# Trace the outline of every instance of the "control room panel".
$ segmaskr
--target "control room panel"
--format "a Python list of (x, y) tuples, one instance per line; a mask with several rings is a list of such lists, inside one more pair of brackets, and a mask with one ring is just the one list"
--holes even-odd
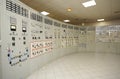
[[(43, 60), (43, 63), (50, 61), (50, 55), (52, 60), (53, 57), (55, 52), (59, 58), (59, 56), (61, 52), (54, 51), (60, 49), (65, 50), (66, 48), (71, 49), (71, 47), (76, 47), (78, 42), (78, 30), (79, 30), (78, 26), (73, 25), (64, 23), (53, 19), (46, 16), (41, 15), (40, 13), (24, 4), (18, 0), (1, 0), (1, 2), (0, 6), (5, 7), (0, 9), (2, 10), (0, 12), (2, 12), (0, 18), (0, 24), (1, 22), (0, 29), (2, 34), (0, 36), (0, 47), (1, 55), (0, 60), (1, 58), (2, 68), (0, 65), (0, 69), (2, 69), (2, 71), (0, 71), (1, 76), (0, 79), (23, 79), (29, 75), (38, 68), (38, 67), (44, 65), (39, 62), (39, 61)], [(32, 66), (33, 64), (34, 66), (34, 67)], [(41, 58), (44, 57), (43, 59)]]

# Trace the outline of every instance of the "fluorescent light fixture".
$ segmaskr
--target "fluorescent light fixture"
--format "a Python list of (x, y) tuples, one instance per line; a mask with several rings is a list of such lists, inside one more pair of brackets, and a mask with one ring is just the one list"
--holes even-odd
[(104, 19), (97, 19), (97, 21), (104, 21)]
[(83, 3), (81, 4), (85, 7), (89, 7), (97, 5), (96, 4), (95, 0), (91, 0)]
[(70, 22), (70, 20), (64, 20), (64, 22)]
[(45, 15), (49, 15), (51, 13), (45, 12), (47, 11), (42, 11), (41, 14)]

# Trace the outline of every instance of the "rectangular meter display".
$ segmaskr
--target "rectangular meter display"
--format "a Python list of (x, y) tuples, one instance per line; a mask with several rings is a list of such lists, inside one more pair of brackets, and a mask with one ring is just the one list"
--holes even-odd
[(11, 31), (16, 31), (16, 26), (15, 25), (11, 25), (10, 27)]
[(22, 32), (27, 32), (27, 31), (26, 27), (22, 27)]

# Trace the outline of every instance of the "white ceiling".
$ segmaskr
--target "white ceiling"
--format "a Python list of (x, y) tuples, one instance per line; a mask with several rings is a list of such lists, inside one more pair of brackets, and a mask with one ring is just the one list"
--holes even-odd
[[(111, 20), (120, 19), (120, 0), (95, 0), (96, 2), (96, 6), (91, 7), (87, 8), (83, 7), (82, 2), (84, 2), (87, 0), (20, 0), (23, 2), (33, 8), (41, 12), (42, 11), (47, 11), (51, 14), (49, 16), (58, 20), (63, 21), (65, 19), (69, 19), (72, 21), (69, 23), (76, 24), (81, 24), (83, 22), (96, 22), (96, 19), (103, 18), (107, 21), (107, 20)], [(67, 8), (71, 8), (72, 10), (70, 13), (69, 11), (68, 13)]]

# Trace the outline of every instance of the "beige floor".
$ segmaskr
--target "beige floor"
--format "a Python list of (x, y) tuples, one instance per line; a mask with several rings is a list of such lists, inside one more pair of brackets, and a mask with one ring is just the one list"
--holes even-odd
[(51, 63), (46, 65), (29, 77), (26, 79), (120, 79), (120, 55), (116, 54), (100, 53), (102, 54), (94, 53), (89, 53), (83, 52), (85, 53), (79, 53), (73, 54), (66, 56), (63, 57)]

